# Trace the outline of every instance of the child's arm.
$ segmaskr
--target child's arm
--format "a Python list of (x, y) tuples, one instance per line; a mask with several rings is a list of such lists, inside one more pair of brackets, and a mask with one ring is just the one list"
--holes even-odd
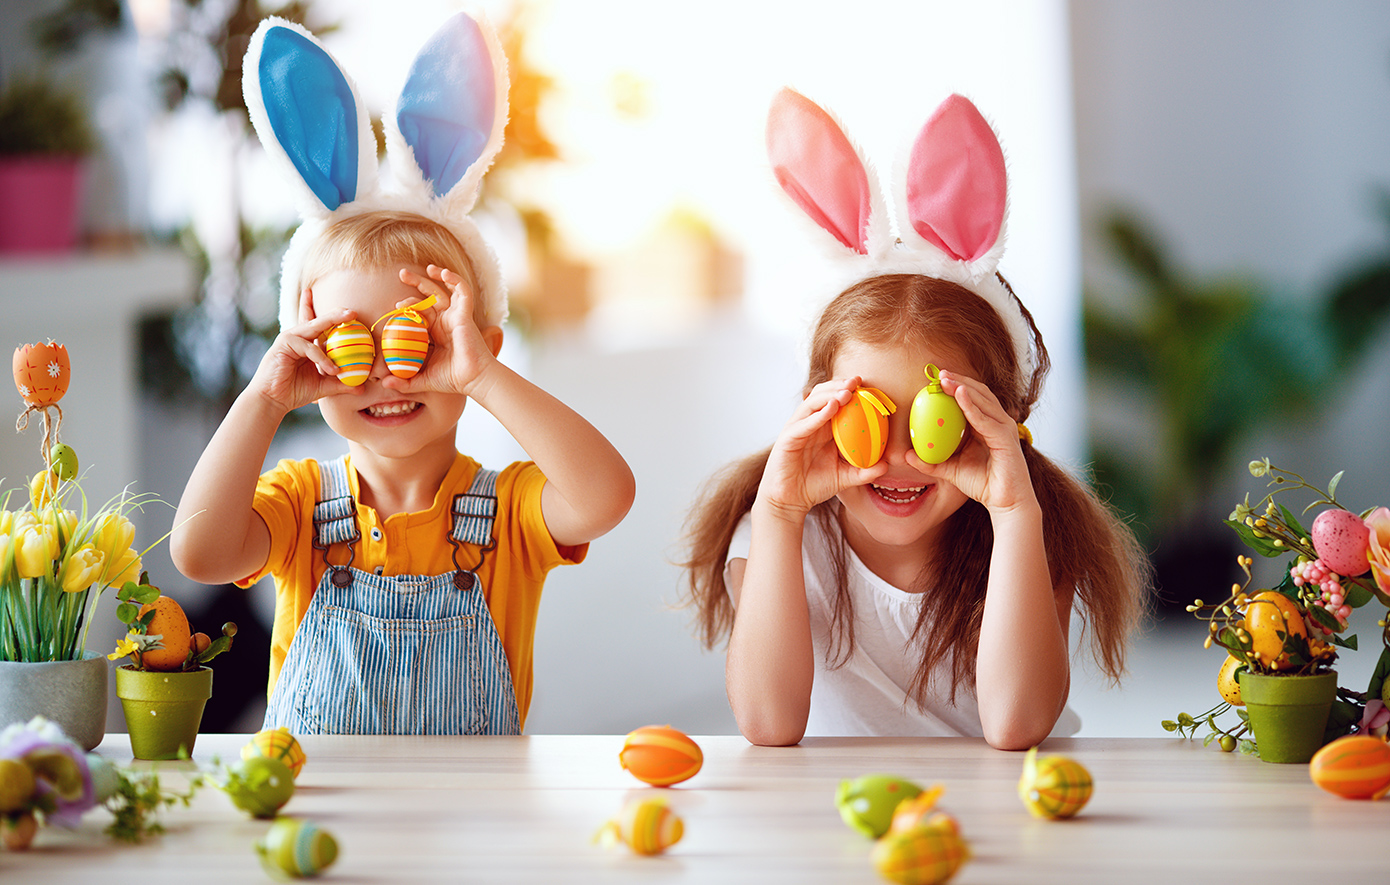
[(299, 326), (281, 333), (263, 358), (251, 382), (237, 398), (193, 470), (179, 503), (169, 549), (175, 566), (189, 579), (209, 584), (228, 583), (245, 577), (263, 566), (271, 544), (267, 526), (252, 508), (257, 480), (275, 432), (287, 412), (327, 395), (351, 395), (361, 391), (337, 381), (338, 370), (315, 340), (328, 329), (354, 316), (349, 310), (313, 319), (310, 295), (304, 298)]
[(836, 412), (851, 398), (860, 378), (818, 384), (798, 407), (772, 449), (751, 511), (752, 533), (747, 562), (735, 559), (730, 564), (729, 589), (736, 608), (726, 662), (726, 690), (740, 731), (752, 744), (789, 745), (800, 742), (807, 724), (814, 670), (814, 659), (802, 559), (803, 527), (811, 509), (847, 486), (873, 480), (887, 469), (883, 464), (861, 471), (837, 457), (829, 426)]
[[(439, 298), (439, 308), (431, 325), (435, 350), (422, 371), (408, 382), (389, 377), (382, 384), (406, 393), (426, 389), (463, 393), (497, 418), (547, 478), (540, 503), (547, 527), (556, 544), (572, 547), (593, 540), (615, 527), (629, 511), (635, 495), (635, 479), (625, 460), (602, 434), (573, 410), (496, 359), (496, 347), (500, 347), (500, 329), (480, 330), (473, 318), (475, 298), (463, 279), (452, 271), (430, 265), (427, 278), (402, 269), (401, 280)], [(452, 291), (440, 291), (439, 282)]]
[(976, 664), (976, 691), (985, 739), (998, 749), (1027, 749), (1044, 739), (1055, 724), (1069, 693), (1068, 629), (1072, 598), (1070, 590), (1053, 588), (1043, 538), (1042, 515), (1019, 444), (1017, 423), (1005, 413), (987, 386), (954, 373), (942, 373), (943, 388), (957, 399), (973, 431), (972, 437), (955, 457), (934, 468), (909, 455), (917, 469), (946, 480), (989, 509), (994, 537)]

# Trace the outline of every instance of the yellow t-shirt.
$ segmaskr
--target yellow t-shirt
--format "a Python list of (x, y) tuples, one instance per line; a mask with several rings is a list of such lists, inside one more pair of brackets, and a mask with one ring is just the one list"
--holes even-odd
[[(546, 479), (533, 462), (515, 462), (502, 471), (496, 483), (498, 506), (492, 533), (497, 545), (475, 569), (509, 662), (522, 726), (531, 700), (534, 631), (544, 578), (556, 565), (582, 562), (589, 546), (557, 547), (544, 523), (540, 496)], [(274, 577), (276, 596), (268, 692), (273, 689), (293, 638), (326, 568), (322, 552), (313, 548), (313, 509), (319, 493), (319, 463), (308, 459), (299, 461), (283, 460), (258, 480), (253, 507), (269, 527), (271, 546), (265, 565), (237, 583), (246, 588), (268, 574)], [(454, 571), (450, 542), (452, 496), (467, 491), (479, 464), (459, 453), (427, 511), (394, 514), (382, 522), (374, 509), (361, 504), (358, 477), (348, 461), (349, 487), (357, 501), (358, 539), (352, 567), (385, 575), (437, 575)], [(463, 543), (458, 562), (471, 569), (479, 559), (479, 546)], [(349, 561), (345, 544), (333, 544), (328, 552), (331, 562), (341, 565)]]

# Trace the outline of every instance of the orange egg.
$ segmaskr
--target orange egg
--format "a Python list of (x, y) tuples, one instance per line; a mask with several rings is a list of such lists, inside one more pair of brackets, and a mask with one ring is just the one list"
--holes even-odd
[(628, 734), (619, 755), (620, 764), (638, 779), (654, 786), (668, 786), (687, 780), (700, 770), (703, 760), (702, 752), (696, 743), (683, 733), (668, 726), (644, 726)]
[(1289, 598), (1278, 592), (1267, 590), (1256, 594), (1246, 606), (1243, 624), (1244, 628), (1251, 636), (1252, 650), (1271, 669), (1280, 670), (1289, 667), (1290, 661), (1284, 650), (1286, 636), (1306, 637), (1307, 633), (1302, 616), (1295, 604)]
[(1377, 799), (1390, 791), (1390, 744), (1370, 735), (1356, 735), (1337, 739), (1318, 750), (1308, 764), (1311, 780), (1322, 789), (1348, 799)]
[(832, 435), (841, 454), (851, 464), (862, 469), (873, 465), (880, 459), (886, 446), (888, 433), (888, 416), (896, 412), (896, 406), (888, 396), (875, 388), (860, 387), (849, 402), (839, 410), (832, 421)]
[(28, 405), (35, 406), (55, 405), (67, 393), (71, 372), (69, 356), (64, 345), (54, 343), (50, 340), (47, 344), (33, 344), (16, 347), (13, 358), (13, 376), (18, 391)]
[(140, 610), (141, 617), (152, 609), (155, 613), (146, 630), (147, 635), (161, 635), (161, 647), (144, 652), (141, 659), (146, 670), (171, 671), (180, 669), (188, 656), (192, 640), (190, 627), (187, 617), (177, 602), (168, 596), (160, 596), (154, 602), (142, 606)]

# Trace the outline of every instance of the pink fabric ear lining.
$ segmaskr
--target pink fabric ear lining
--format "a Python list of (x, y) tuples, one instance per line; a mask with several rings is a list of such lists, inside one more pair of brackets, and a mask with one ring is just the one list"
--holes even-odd
[(813, 102), (790, 89), (783, 89), (775, 96), (769, 113), (766, 136), (768, 155), (778, 183), (808, 216), (845, 246), (866, 255), (867, 228), (870, 211), (870, 195), (866, 171), (853, 147), (833, 118)]
[(922, 128), (913, 146), (909, 162), (907, 189), (907, 209), (914, 231), (958, 260), (973, 261), (987, 253), (997, 242), (1003, 223), (1006, 204), (1006, 173), (1003, 154), (993, 130), (969, 99), (954, 94), (944, 101)]

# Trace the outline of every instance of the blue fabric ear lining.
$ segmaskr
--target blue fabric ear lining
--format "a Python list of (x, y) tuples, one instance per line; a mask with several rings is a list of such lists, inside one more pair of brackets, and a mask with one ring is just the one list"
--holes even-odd
[(495, 79), (488, 44), (475, 21), (461, 13), (445, 24), (423, 47), (413, 63), (398, 102), (397, 125), (406, 142), (412, 147), (417, 164), (437, 195), (444, 195), (457, 184), (480, 156), (489, 139), (496, 111)]
[(265, 33), (257, 72), (269, 121), (277, 140), (308, 187), (329, 211), (356, 198), (358, 165), (357, 116), (355, 99), (350, 86), (330, 56), (320, 47), (297, 32), (276, 26)]

